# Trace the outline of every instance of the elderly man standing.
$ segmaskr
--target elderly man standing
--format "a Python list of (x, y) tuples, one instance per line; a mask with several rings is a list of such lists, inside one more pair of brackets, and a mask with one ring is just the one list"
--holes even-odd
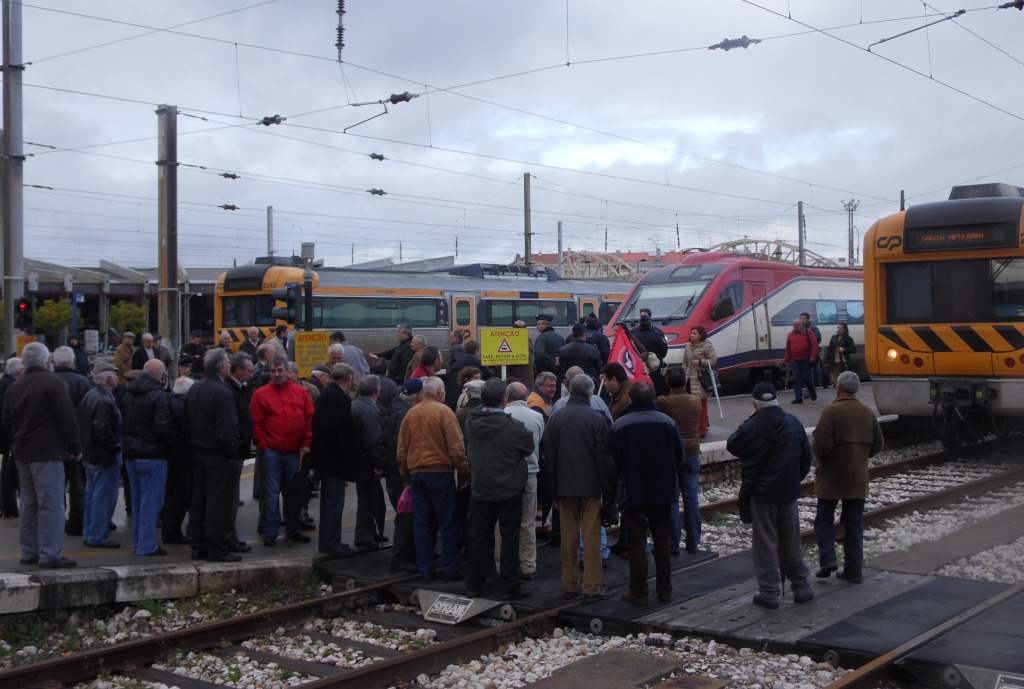
[(408, 324), (401, 324), (397, 327), (396, 334), (399, 344), (392, 348), (376, 354), (370, 353), (370, 359), (384, 358), (388, 360), (388, 377), (399, 386), (404, 382), (406, 369), (413, 356), (412, 339), (412, 327)]
[(579, 542), (582, 531), (584, 555), (583, 593), (585, 602), (596, 602), (605, 598), (601, 588), (602, 575), (601, 530), (600, 516), (601, 496), (614, 490), (614, 482), (605, 457), (609, 427), (603, 417), (589, 406), (595, 384), (587, 374), (574, 376), (569, 388), (570, 396), (564, 408), (550, 416), (542, 440), (542, 450), (546, 463), (545, 471), (549, 494), (554, 500), (561, 519), (561, 572), (564, 598), (569, 599), (576, 597), (579, 584)]
[(257, 357), (256, 353), (259, 346), (263, 343), (263, 339), (261, 331), (255, 327), (250, 327), (247, 332), (247, 338), (239, 347), (238, 352), (247, 354), (255, 360)]
[[(250, 406), (254, 441), (263, 454), (265, 470), (265, 484), (266, 520), (263, 543), (266, 548), (275, 546), (282, 520), (280, 502), (281, 493), (298, 471), (300, 454), (308, 451), (311, 440), (311, 423), (314, 411), (310, 397), (304, 388), (289, 381), (288, 363), (283, 357), (275, 357), (270, 364), (271, 384), (263, 386), (252, 395)], [(285, 525), (288, 537), (292, 542), (307, 543), (312, 539), (302, 532), (298, 520)]]
[(145, 362), (151, 359), (158, 358), (159, 351), (157, 346), (154, 343), (154, 338), (152, 334), (146, 332), (141, 335), (142, 346), (136, 348), (133, 354), (131, 364), (131, 369), (141, 370)]
[(404, 371), (404, 377), (402, 382), (409, 379), (421, 364), (424, 351), (428, 343), (427, 339), (422, 335), (416, 335), (412, 337), (411, 345), (413, 354)]
[(534, 362), (536, 375), (546, 371), (557, 374), (559, 370), (557, 359), (559, 350), (563, 345), (563, 340), (554, 329), (552, 324), (553, 316), (546, 314), (537, 314), (536, 319), (536, 326), (539, 333), (534, 344), (535, 358)]
[[(79, 536), (83, 535), (83, 517), (85, 509), (85, 469), (80, 461), (66, 460), (65, 465), (65, 474), (68, 496), (68, 513), (65, 530), (68, 535)], [(73, 405), (77, 409), (84, 397), (93, 387), (89, 379), (76, 370), (75, 354), (71, 347), (63, 346), (54, 350), (52, 357), (54, 365), (54, 371), (65, 383)]]
[(156, 527), (164, 503), (168, 468), (167, 463), (176, 443), (176, 430), (172, 417), (170, 400), (164, 390), (167, 374), (162, 360), (154, 359), (144, 363), (142, 374), (132, 381), (120, 402), (123, 419), (124, 448), (123, 453), (131, 488), (132, 506), (132, 546), (135, 553), (142, 556), (162, 556), (168, 553), (156, 543)]
[(83, 454), (82, 461), (86, 469), (85, 502), (83, 525), (84, 545), (96, 548), (120, 548), (120, 544), (109, 539), (109, 524), (115, 509), (118, 496), (122, 452), (121, 429), (121, 415), (111, 391), (117, 386), (117, 368), (109, 362), (101, 361), (94, 365), (92, 373), (93, 389), (86, 394), (77, 410), (78, 423), (81, 434)]
[(376, 549), (388, 540), (384, 535), (386, 509), (381, 479), (388, 463), (383, 415), (376, 403), (381, 388), (378, 377), (371, 374), (360, 380), (358, 386), (358, 395), (351, 405), (352, 422), (360, 450), (356, 476), (357, 500), (357, 509), (355, 533), (355, 544), (357, 548)]
[(65, 523), (63, 504), (64, 459), (81, 459), (80, 438), (74, 409), (65, 384), (59, 376), (47, 370), (49, 351), (42, 343), (34, 342), (25, 346), (21, 357), (26, 371), (9, 389), (4, 401), (2, 424), (11, 441), (20, 480), (20, 525), (21, 565), (37, 564), (43, 569), (75, 567), (77, 563), (63, 556), (62, 547)]
[(237, 476), (236, 460), (239, 441), (239, 421), (233, 394), (224, 382), (230, 373), (230, 363), (226, 350), (216, 349), (207, 353), (203, 361), (207, 377), (192, 386), (186, 399), (186, 411), (191, 441), (193, 468), (192, 504), (189, 512), (192, 541), (192, 559), (206, 559), (223, 562), (240, 562), (241, 557), (230, 552), (231, 510)]
[(445, 577), (449, 581), (460, 580), (462, 530), (455, 517), (455, 497), (456, 485), (452, 472), (457, 471), (459, 488), (465, 488), (469, 481), (469, 466), (466, 460), (464, 440), (455, 415), (444, 403), (444, 382), (434, 376), (423, 379), (424, 400), (407, 412), (400, 429), (397, 455), (403, 480), (411, 488), (414, 502), (414, 525), (417, 565), (424, 582), (432, 582), (435, 578), (433, 561), (437, 530), (441, 531)]
[(352, 367), (342, 362), (332, 367), (331, 382), (318, 397), (311, 423), (312, 438), (310, 448), (311, 466), (319, 472), (321, 478), (320, 523), (318, 549), (321, 554), (329, 558), (354, 556), (355, 552), (351, 547), (341, 541), (346, 479), (356, 462), (359, 449), (353, 441), (354, 433), (351, 410), (352, 401), (347, 391), (353, 375)]
[(868, 495), (868, 460), (882, 449), (884, 441), (881, 429), (873, 411), (855, 398), (860, 386), (859, 376), (851, 370), (839, 374), (836, 383), (836, 399), (824, 410), (812, 435), (816, 467), (815, 486), (817, 505), (814, 527), (819, 553), (819, 569), (815, 576), (825, 578), (838, 569), (835, 548), (835, 511), (840, 499), (843, 503), (840, 521), (843, 526), (844, 569), (836, 576), (852, 583), (861, 583), (863, 576), (863, 516), (865, 500)]
[(783, 411), (778, 405), (777, 391), (770, 383), (762, 382), (753, 388), (754, 413), (727, 439), (727, 450), (740, 459), (742, 464), (739, 506), (741, 521), (753, 524), (753, 559), (759, 590), (753, 597), (754, 604), (771, 609), (778, 609), (781, 589), (779, 572), (780, 566), (791, 583), (795, 602), (806, 603), (814, 599), (814, 593), (808, 581), (808, 569), (803, 560), (797, 504), (801, 482), (811, 467), (811, 448), (802, 425), (796, 417)]
[[(523, 494), (528, 478), (527, 457), (536, 450), (533, 435), (521, 422), (504, 412), (506, 387), (500, 380), (493, 378), (485, 382), (481, 392), (482, 404), (468, 415), (465, 436), (468, 462), (472, 465), (470, 516), (468, 524), (468, 558), (466, 575), (467, 593), (471, 598), (484, 595), (484, 588), (495, 545), (494, 531), (496, 524), (501, 536), (500, 560), (498, 568), (499, 590), (493, 593), (502, 597), (523, 598), (530, 594), (520, 588), (519, 573), (520, 527), (523, 509)], [(526, 408), (526, 413), (537, 414)]]
[(113, 361), (117, 371), (117, 378), (120, 385), (126, 386), (128, 381), (124, 378), (124, 373), (132, 368), (132, 360), (135, 349), (133, 345), (135, 338), (135, 334), (129, 331), (125, 331), (121, 337), (121, 342), (116, 349), (114, 354)]
[[(518, 381), (507, 385), (506, 394), (505, 413), (523, 424), (533, 437), (534, 448), (526, 458), (527, 478), (522, 497), (522, 506), (519, 536), (519, 562), (522, 579), (535, 580), (537, 567), (536, 534), (536, 517), (538, 498), (539, 453), (546, 420), (545, 415), (527, 406), (525, 385)], [(552, 384), (555, 377), (551, 374), (541, 374), (551, 376)]]
[(672, 511), (678, 512), (678, 477), (683, 469), (684, 453), (678, 427), (672, 419), (655, 408), (655, 388), (649, 381), (637, 381), (629, 388), (632, 412), (616, 420), (609, 438), (609, 448), (615, 460), (617, 471), (625, 484), (626, 492), (625, 527), (628, 531), (630, 574), (629, 591), (622, 596), (623, 601), (644, 606), (648, 603), (648, 560), (646, 546), (648, 528), (651, 534), (656, 572), (656, 593), (660, 603), (670, 603), (672, 590), (670, 546), (672, 530)]

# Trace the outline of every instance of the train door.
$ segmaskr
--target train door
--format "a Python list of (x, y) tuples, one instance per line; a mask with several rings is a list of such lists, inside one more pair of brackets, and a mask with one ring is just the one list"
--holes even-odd
[(452, 329), (461, 331), (465, 340), (474, 339), (476, 335), (476, 295), (471, 293), (453, 293), (451, 297)]
[(772, 341), (768, 313), (768, 303), (766, 290), (764, 282), (747, 282), (752, 298), (752, 312), (754, 341), (753, 346), (757, 360), (761, 360), (771, 358)]
[(579, 311), (580, 317), (585, 317), (591, 314), (598, 315), (598, 301), (596, 298), (586, 297), (581, 297), (579, 300)]

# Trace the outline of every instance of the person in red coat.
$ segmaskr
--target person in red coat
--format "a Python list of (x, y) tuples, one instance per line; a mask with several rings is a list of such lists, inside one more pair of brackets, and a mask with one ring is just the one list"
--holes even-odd
[[(263, 452), (265, 471), (266, 524), (264, 530), (264, 546), (271, 547), (275, 545), (282, 519), (279, 501), (281, 493), (298, 471), (300, 453), (308, 452), (312, 437), (312, 421), (314, 410), (310, 396), (302, 386), (292, 383), (289, 378), (287, 362), (283, 357), (275, 357), (270, 364), (271, 384), (262, 386), (253, 394), (250, 404), (254, 440), (259, 450)], [(311, 538), (302, 532), (299, 523), (296, 519), (294, 524), (286, 524), (287, 535), (292, 542), (309, 543)]]
[(819, 348), (817, 340), (810, 330), (805, 328), (800, 318), (793, 320), (793, 328), (787, 337), (785, 363), (792, 365), (795, 398), (791, 403), (798, 404), (803, 404), (803, 388), (807, 386), (812, 401), (816, 401), (817, 396), (811, 377), (811, 368), (817, 360)]

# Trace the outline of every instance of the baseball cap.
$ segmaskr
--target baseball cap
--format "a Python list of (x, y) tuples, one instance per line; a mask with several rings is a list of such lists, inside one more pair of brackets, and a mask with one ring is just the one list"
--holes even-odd
[(409, 395), (416, 395), (423, 391), (423, 386), (422, 379), (418, 378), (411, 378), (402, 384), (402, 394)]
[(771, 401), (777, 399), (777, 392), (775, 388), (771, 383), (765, 382), (761, 382), (754, 386), (753, 391), (753, 397), (755, 400), (766, 401)]

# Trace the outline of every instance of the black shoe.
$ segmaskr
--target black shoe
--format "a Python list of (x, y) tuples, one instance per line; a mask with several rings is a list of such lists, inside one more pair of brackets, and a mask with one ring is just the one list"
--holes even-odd
[(815, 575), (818, 578), (829, 578), (833, 572), (836, 572), (838, 568), (836, 564), (831, 564), (827, 565), (824, 565), (818, 569)]
[(19, 560), (20, 564), (25, 565), (36, 565), (39, 561), (38, 556), (33, 558), (23, 558)]
[(560, 596), (564, 599), (569, 600), (577, 598), (580, 594), (574, 591), (563, 591), (562, 596)]
[(209, 557), (208, 560), (212, 562), (216, 562), (235, 563), (243, 561), (240, 556), (233, 554), (225, 554), (225, 555), (213, 557)]
[(864, 577), (860, 576), (856, 576), (848, 575), (844, 569), (837, 572), (836, 574), (836, 578), (848, 581), (851, 583), (857, 584), (862, 583)]
[(376, 550), (380, 548), (379, 544), (374, 541), (358, 541), (354, 544), (357, 549), (364, 550)]
[(605, 600), (606, 594), (602, 592), (597, 594), (584, 594), (583, 601), (585, 604), (589, 604), (599, 602)]
[(793, 404), (803, 404), (803, 400), (801, 399), (795, 399), (790, 402)]
[(191, 551), (191, 560), (204, 560), (208, 559), (208, 549), (199, 549), (193, 548)]
[(276, 536), (270, 535), (266, 535), (263, 539), (263, 545), (266, 547), (275, 547), (276, 543)]
[(120, 543), (111, 541), (107, 541), (102, 543), (91, 543), (83, 541), (84, 545), (91, 548), (97, 548), (118, 549), (122, 546)]
[(817, 394), (812, 388), (811, 395), (811, 399), (812, 401), (816, 401), (817, 399)]
[[(345, 544), (341, 544), (340, 548), (332, 549), (331, 548), (321, 549), (319, 552), (323, 555), (325, 559), (350, 558), (356, 554), (354, 550)], [(414, 571), (416, 571), (415, 565), (409, 565), (412, 566)]]
[(301, 521), (300, 524), (300, 531), (316, 531), (316, 526), (315, 522), (311, 521)]
[(244, 542), (239, 541), (229, 546), (229, 552), (234, 553), (247, 553), (251, 552), (252, 548), (250, 545)]
[(136, 553), (137, 555), (142, 556), (163, 556), (167, 555), (167, 551), (161, 547), (157, 546), (159, 547), (153, 552), (142, 554), (144, 553)]
[(114, 522), (110, 522), (108, 525), (108, 531), (115, 531), (117, 530), (117, 526)]
[(382, 535), (378, 535), (374, 537), (375, 542), (382, 544), (389, 543), (390, 541), (389, 537)]
[(38, 563), (39, 569), (56, 569), (73, 568), (77, 566), (77, 562), (64, 557), (60, 558), (60, 559), (48, 562), (42, 562)]
[(794, 598), (795, 603), (804, 604), (813, 601), (815, 597), (813, 591), (805, 595), (795, 595)]
[(294, 543), (311, 543), (311, 537), (300, 531), (294, 533), (290, 536), (290, 540)]
[(770, 609), (779, 609), (779, 601), (772, 601), (762, 596), (760, 592), (758, 592), (753, 595), (753, 604)]
[(531, 572), (527, 573), (523, 573), (519, 576), (521, 580), (530, 581), (535, 580), (537, 575), (536, 572)]

